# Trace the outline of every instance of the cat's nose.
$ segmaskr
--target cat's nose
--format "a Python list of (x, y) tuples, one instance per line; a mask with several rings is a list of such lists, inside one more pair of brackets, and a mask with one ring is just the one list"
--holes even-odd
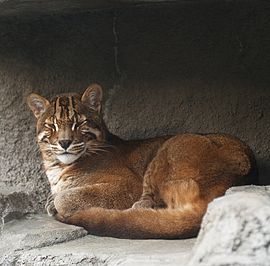
[(59, 143), (62, 148), (66, 150), (67, 150), (70, 145), (71, 145), (72, 141), (70, 140), (59, 140)]

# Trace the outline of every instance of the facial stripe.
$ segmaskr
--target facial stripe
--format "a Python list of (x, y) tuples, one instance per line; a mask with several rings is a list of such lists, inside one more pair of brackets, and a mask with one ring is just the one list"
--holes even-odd
[(76, 127), (76, 122), (73, 122), (71, 130), (74, 131)]
[(72, 103), (73, 113), (73, 119), (74, 123), (78, 124), (79, 118), (79, 117), (78, 113), (76, 109), (76, 105), (75, 100), (73, 96), (71, 96)]
[(70, 96), (69, 99), (69, 119), (71, 120), (74, 116), (74, 104), (73, 106), (74, 101), (71, 99), (74, 97)]
[(68, 105), (69, 103), (68, 98), (63, 96), (64, 97), (58, 97), (56, 100), (56, 118), (57, 120), (61, 120), (67, 118), (68, 118), (68, 114), (69, 110), (68, 109)]
[(76, 107), (75, 101), (73, 96), (59, 96), (61, 97), (57, 97), (55, 101), (55, 112), (54, 114), (57, 120), (66, 120), (73, 121), (77, 122), (78, 118), (78, 114), (75, 107)]
[(69, 99), (66, 97), (63, 97), (59, 98), (59, 106), (61, 107), (60, 118), (63, 119), (68, 119), (69, 117)]
[(54, 117), (54, 124), (56, 132), (60, 131), (59, 130), (59, 128), (57, 122), (56, 117)]

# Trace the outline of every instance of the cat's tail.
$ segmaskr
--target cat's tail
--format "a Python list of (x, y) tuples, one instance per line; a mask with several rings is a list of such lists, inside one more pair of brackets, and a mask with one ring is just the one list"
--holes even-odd
[[(109, 236), (123, 238), (143, 239), (154, 238), (163, 238), (167, 239), (186, 238), (194, 236), (198, 233), (203, 215), (205, 212), (207, 204), (199, 198), (199, 191), (197, 185), (191, 181), (180, 185), (190, 189), (184, 193), (179, 194), (179, 189), (174, 189), (178, 186), (175, 183), (166, 185), (168, 186), (164, 190), (164, 198), (168, 208), (162, 209), (142, 209), (144, 208), (121, 210), (98, 208), (92, 208), (85, 210), (81, 210), (74, 213), (70, 216), (65, 218), (58, 217), (58, 219), (66, 223), (72, 224), (84, 227), (89, 233), (104, 236)], [(178, 200), (179, 204), (177, 204), (176, 192), (178, 195)]]
[(139, 209), (117, 210), (98, 208), (92, 208), (84, 211), (78, 211), (71, 216), (63, 220), (60, 218), (63, 222), (84, 227), (89, 233), (102, 236), (108, 236), (122, 238), (144, 239), (153, 238), (162, 238), (166, 239), (185, 238), (195, 236), (199, 230), (202, 217), (202, 213), (198, 214), (188, 210), (184, 211), (180, 211), (176, 209), (162, 209), (158, 210), (148, 209)]

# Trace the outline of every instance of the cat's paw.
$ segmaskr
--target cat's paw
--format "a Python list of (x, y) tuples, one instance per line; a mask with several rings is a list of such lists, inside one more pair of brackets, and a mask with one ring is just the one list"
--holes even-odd
[(140, 200), (134, 203), (132, 207), (132, 208), (136, 209), (143, 208), (155, 208), (156, 206), (155, 202), (153, 200), (149, 199), (143, 199), (145, 200)]
[(55, 216), (57, 214), (57, 210), (56, 209), (54, 203), (55, 194), (50, 194), (47, 199), (46, 206), (45, 204), (45, 209), (46, 209), (49, 216)]

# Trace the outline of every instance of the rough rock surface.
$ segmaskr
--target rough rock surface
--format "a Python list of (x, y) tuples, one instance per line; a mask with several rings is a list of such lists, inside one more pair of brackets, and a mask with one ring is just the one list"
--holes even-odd
[(194, 266), (198, 265), (205, 266), (270, 266), (270, 187), (243, 186), (238, 188), (232, 188), (228, 191), (226, 196), (217, 199), (210, 203), (206, 214), (203, 220), (202, 226), (198, 237), (196, 245), (192, 253), (191, 260), (188, 266)]
[(23, 219), (11, 221), (4, 225), (0, 243), (0, 265), (110, 265), (154, 265), (205, 266), (270, 266), (270, 187), (244, 186), (229, 189), (225, 196), (217, 199), (211, 203), (203, 220), (202, 227), (194, 247), (195, 239), (181, 240), (129, 240), (87, 235), (85, 229), (60, 223), (45, 215), (30, 215)]
[(165, 240), (130, 240), (101, 237), (86, 235), (86, 231), (82, 228), (63, 224), (54, 220), (46, 215), (29, 215), (25, 219), (10, 221), (5, 226), (0, 241), (0, 265), (100, 265), (183, 265), (191, 251), (196, 239), (167, 241)]
[(255, 193), (256, 195), (269, 196), (270, 196), (270, 186), (263, 186), (249, 185), (245, 185), (247, 186), (243, 186), (233, 187), (231, 188), (226, 191), (226, 195), (230, 195), (235, 193), (238, 192), (246, 192)]
[(29, 193), (24, 192), (20, 191), (12, 191), (12, 189), (7, 189), (9, 190), (0, 190), (0, 220), (1, 220), (3, 224), (13, 219), (19, 218), (25, 215), (26, 214), (33, 213), (37, 208), (37, 203), (34, 196)]
[(88, 233), (82, 228), (70, 225), (63, 224), (46, 215), (27, 215), (24, 219), (18, 220), (14, 220), (4, 224), (0, 238), (0, 265), (9, 263), (14, 262), (14, 259), (18, 257), (17, 253), (23, 252), (30, 249), (37, 248), (41, 248), (47, 246), (49, 246), (68, 241), (84, 236)]

